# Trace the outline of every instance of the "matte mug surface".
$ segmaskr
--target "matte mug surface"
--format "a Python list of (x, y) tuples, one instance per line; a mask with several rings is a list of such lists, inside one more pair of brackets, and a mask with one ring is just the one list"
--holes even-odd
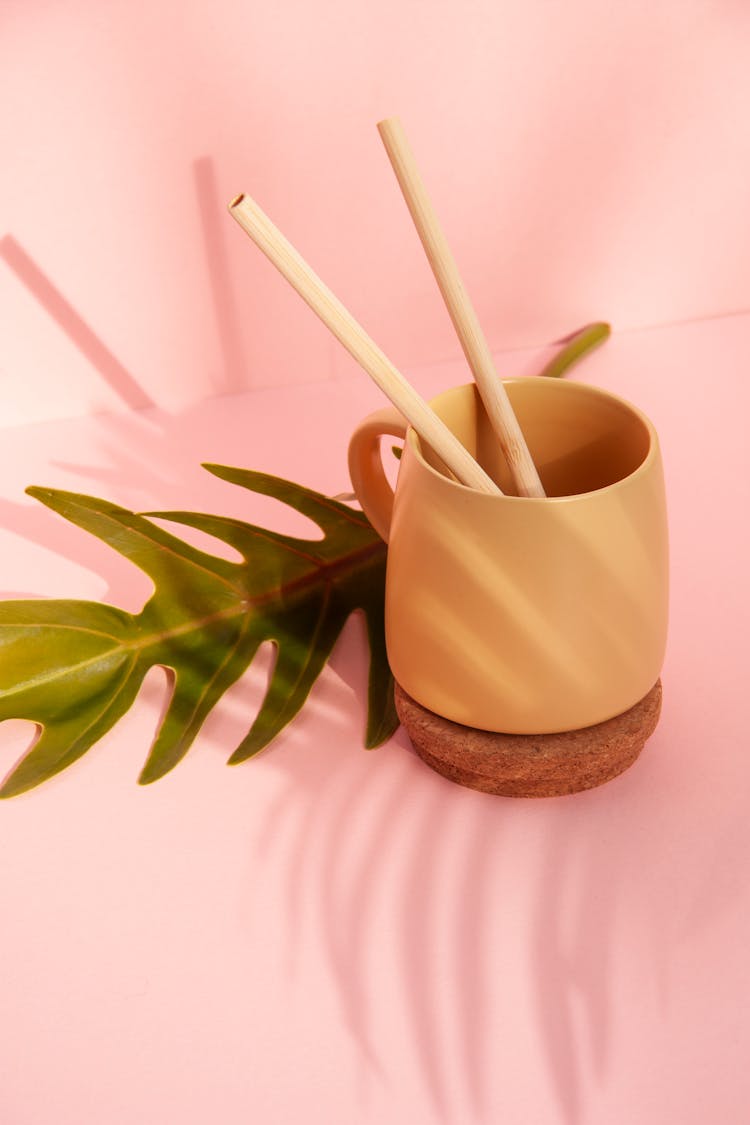
[[(366, 515), (389, 544), (386, 585), (386, 639), (389, 660), (396, 679), (415, 700), (444, 717), (480, 729), (529, 734), (571, 730), (601, 722), (628, 709), (646, 695), (659, 677), (666, 645), (668, 606), (668, 538), (662, 464), (656, 429), (640, 410), (613, 394), (579, 383), (537, 377), (503, 381), (548, 495), (541, 499), (512, 496), (510, 478), (474, 384), (456, 387), (433, 398), (431, 406), (500, 485), (506, 495), (490, 496), (458, 484), (393, 407), (378, 412), (361, 422), (350, 441), (349, 460), (353, 486)], [(385, 433), (406, 438), (394, 496), (381, 462), (380, 439)]]

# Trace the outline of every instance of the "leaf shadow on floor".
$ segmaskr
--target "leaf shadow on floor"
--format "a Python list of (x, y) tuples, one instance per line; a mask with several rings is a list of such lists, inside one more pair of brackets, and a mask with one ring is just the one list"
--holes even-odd
[[(561, 1125), (591, 1123), (584, 1095), (590, 1081), (605, 1083), (623, 1013), (620, 977), (640, 954), (653, 975), (633, 1004), (653, 993), (666, 1009), (670, 1001), (669, 956), (684, 935), (727, 909), (737, 888), (732, 879), (716, 879), (742, 838), (743, 811), (710, 853), (686, 855), (678, 883), (664, 857), (665, 836), (690, 810), (690, 800), (680, 812), (664, 807), (678, 767), (667, 745), (679, 740), (681, 718), (669, 710), (642, 759), (629, 773), (599, 791), (551, 801), (509, 801), (461, 789), (432, 773), (415, 757), (402, 730), (379, 752), (360, 751), (364, 710), (364, 646), (355, 624), (336, 647), (326, 685), (314, 691), (307, 709), (262, 760), (281, 780), (279, 795), (249, 839), (269, 878), (284, 888), (277, 910), (290, 972), (305, 942), (318, 945), (338, 996), (342, 1018), (361, 1058), (363, 1101), (378, 1083), (395, 1087), (406, 1074), (416, 1081), (435, 1121), (489, 1122), (501, 1119), (506, 1088), (518, 1091), (518, 1060), (536, 1059), (530, 1078), (544, 1086)], [(74, 462), (67, 447), (51, 462), (55, 479), (35, 483), (100, 491), (135, 509), (187, 507), (248, 518), (248, 499), (199, 470), (201, 459), (277, 471), (277, 440), (256, 427), (251, 458), (246, 420), (209, 403), (172, 415), (154, 408), (81, 422), (87, 448), (94, 427), (96, 455)], [(7, 498), (0, 503), (2, 525), (15, 535), (102, 576), (108, 583), (105, 597), (118, 603), (133, 595), (133, 568), (96, 541), (27, 500)], [(147, 405), (149, 396), (17, 242), (4, 239), (4, 259), (130, 407)], [(224, 390), (240, 385), (242, 358), (234, 311), (225, 304), (225, 263), (212, 219), (215, 181), (210, 163), (198, 161), (195, 171), (211, 280), (227, 368)], [(213, 721), (209, 743), (230, 752), (224, 736), (244, 722), (247, 700), (233, 695), (233, 704)], [(303, 533), (300, 517), (280, 514), (273, 504), (278, 529)], [(272, 657), (268, 653), (255, 670), (258, 692)], [(156, 706), (162, 689), (152, 683), (149, 697)], [(268, 509), (259, 503), (250, 516), (262, 520)]]
[(557, 799), (509, 800), (465, 790), (433, 774), (415, 756), (402, 729), (384, 749), (367, 754), (284, 745), (266, 765), (284, 778), (276, 800), (256, 829), (256, 845), (268, 879), (284, 887), (282, 913), (286, 968), (291, 979), (314, 947), (327, 966), (339, 998), (340, 1019), (358, 1046), (363, 1110), (385, 1089), (394, 1097), (409, 1080), (418, 1081), (430, 1120), (480, 1122), (511, 1119), (526, 1095), (548, 1105), (546, 1120), (564, 1125), (587, 1125), (601, 1119), (595, 1099), (615, 1077), (619, 1044), (632, 1040), (642, 1012), (650, 1024), (668, 1021), (675, 996), (670, 963), (697, 922), (707, 928), (730, 907), (738, 873), (716, 888), (712, 873), (726, 865), (738, 841), (740, 820), (708, 857), (700, 840), (676, 868), (667, 843), (701, 803), (699, 787), (676, 808), (667, 796), (679, 783), (680, 760), (670, 752), (682, 720), (668, 705), (662, 724), (636, 764), (624, 775), (595, 791)]
[[(596, 931), (581, 924), (581, 953), (566, 952), (560, 932), (568, 898), (566, 871), (583, 862), (584, 819), (549, 805), (506, 801), (461, 789), (431, 773), (413, 754), (402, 731), (383, 750), (362, 751), (365, 688), (365, 651), (360, 625), (355, 620), (337, 645), (328, 673), (299, 718), (266, 754), (263, 767), (283, 775), (282, 793), (256, 834), (265, 872), (283, 887), (279, 918), (290, 968), (304, 942), (318, 943), (331, 975), (344, 1022), (356, 1047), (363, 1100), (394, 1082), (404, 1067), (419, 1086), (435, 1121), (490, 1120), (502, 1102), (502, 1080), (511, 1084), (512, 1039), (539, 1035), (540, 1081), (549, 1081), (569, 1123), (576, 1122), (586, 1062), (572, 1010), (582, 995), (584, 1024), (602, 1067), (606, 1062), (609, 1007), (606, 976), (616, 881), (604, 880), (592, 848), (589, 893), (598, 899)], [(248, 497), (198, 470), (193, 452), (217, 418), (207, 406), (175, 418), (155, 415), (96, 419), (104, 455), (98, 464), (56, 462), (66, 487), (86, 487), (133, 507), (184, 507), (247, 516)], [(7, 528), (104, 576), (114, 601), (133, 591), (116, 555), (45, 510), (9, 501), (4, 510)], [(220, 748), (225, 761), (233, 747), (225, 739), (248, 721), (248, 686), (242, 683), (192, 753), (209, 744)], [(528, 837), (537, 861), (529, 886), (518, 889), (515, 872), (521, 840)], [(248, 440), (244, 426), (221, 432), (226, 461), (240, 461)], [(593, 944), (598, 975), (575, 982), (576, 963)], [(273, 657), (268, 653), (255, 672), (257, 695)], [(163, 701), (162, 686), (152, 681), (147, 692), (155, 709)], [(400, 1040), (391, 1043), (390, 1019), (399, 1011)], [(545, 831), (552, 833), (548, 853), (538, 854)], [(518, 979), (527, 983), (525, 999), (514, 994)], [(502, 907), (505, 895), (515, 905), (509, 917)], [(589, 909), (584, 889), (581, 910)]]
[[(710, 850), (697, 837), (677, 868), (672, 861), (670, 839), (679, 837), (705, 797), (698, 783), (685, 793), (679, 750), (691, 717), (673, 708), (667, 680), (663, 721), (634, 768), (605, 787), (570, 798), (516, 802), (463, 790), (429, 771), (413, 754), (402, 730), (380, 751), (362, 751), (366, 665), (361, 623), (351, 621), (302, 714), (259, 761), (237, 768), (266, 770), (279, 777), (279, 795), (248, 834), (248, 845), (267, 879), (283, 890), (275, 908), (290, 978), (306, 946), (320, 950), (358, 1061), (363, 1104), (408, 1079), (417, 1085), (435, 1121), (494, 1121), (517, 1101), (519, 1084), (533, 1076), (561, 1125), (588, 1125), (597, 1118), (587, 1099), (592, 1088), (605, 1089), (620, 1033), (638, 1004), (670, 1012), (672, 952), (690, 935), (727, 911), (738, 893), (736, 854), (745, 837), (738, 795), (727, 792), (727, 830)], [(101, 456), (89, 465), (58, 459), (54, 467), (67, 487), (85, 487), (90, 477), (98, 490), (134, 507), (188, 507), (258, 519), (281, 530), (310, 531), (303, 519), (275, 504), (248, 513), (249, 496), (200, 471), (194, 451), (206, 443), (208, 459), (216, 459), (213, 434), (221, 417), (223, 459), (240, 464), (247, 460), (247, 425), (208, 404), (177, 417), (140, 415), (96, 419)], [(103, 576), (112, 595), (132, 593), (130, 564), (42, 508), (8, 500), (1, 510), (7, 529)], [(273, 653), (267, 652), (253, 669), (253, 687), (241, 682), (192, 752), (216, 749), (226, 761), (268, 674)], [(163, 699), (162, 687), (153, 681), (147, 691), (155, 710)], [(627, 997), (622, 981), (639, 977), (645, 977)]]

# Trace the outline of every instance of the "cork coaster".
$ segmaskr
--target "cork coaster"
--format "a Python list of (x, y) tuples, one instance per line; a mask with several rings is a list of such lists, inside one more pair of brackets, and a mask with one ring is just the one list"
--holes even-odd
[(538, 735), (504, 734), (479, 730), (450, 721), (420, 706), (396, 682), (395, 699), (398, 715), (418, 755), (434, 770), (459, 784), (492, 794), (516, 797), (538, 797), (566, 795), (601, 785), (623, 772), (634, 762), (657, 725), (661, 708), (662, 690), (660, 679), (645, 697), (626, 712), (599, 724), (570, 732)]

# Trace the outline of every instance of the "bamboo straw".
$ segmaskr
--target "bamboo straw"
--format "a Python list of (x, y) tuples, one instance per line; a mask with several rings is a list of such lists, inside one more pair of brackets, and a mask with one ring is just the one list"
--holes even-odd
[(252, 199), (241, 193), (229, 205), (229, 211), (244, 230), (399, 410), (424, 441), (428, 443), (461, 483), (487, 493), (501, 494), (501, 490), (471, 456), (468, 451), (394, 366), (339, 300), (328, 288)]
[(544, 490), (505, 389), (496, 372), (489, 347), (462, 281), (457, 266), (419, 172), (400, 120), (394, 117), (379, 122), (377, 127), (390, 160), (476, 382), (490, 421), (508, 464), (518, 495), (544, 498)]

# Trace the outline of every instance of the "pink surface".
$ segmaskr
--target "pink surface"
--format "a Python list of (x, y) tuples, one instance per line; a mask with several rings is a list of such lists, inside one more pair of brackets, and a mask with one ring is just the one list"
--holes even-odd
[(4, 0), (0, 41), (1, 186), (0, 191), (0, 308), (4, 317), (0, 422), (21, 423), (152, 401), (168, 410), (183, 409), (207, 394), (360, 375), (231, 221), (224, 206), (241, 189), (253, 194), (398, 364), (410, 371), (459, 352), (375, 129), (379, 118), (400, 114), (494, 348), (545, 344), (589, 319), (610, 318), (618, 330), (748, 309), (746, 207), (750, 144), (746, 121), (750, 76), (747, 64), (748, 7), (732, 0), (633, 0), (626, 4), (432, 0), (318, 0), (129, 3), (74, 0), (62, 5)]
[[(357, 622), (352, 622), (300, 719), (257, 761), (231, 770), (223, 764), (247, 725), (263, 683), (263, 662), (224, 700), (183, 765), (150, 789), (134, 785), (158, 716), (162, 688), (156, 673), (119, 727), (75, 767), (37, 791), (0, 805), (1, 1119), (11, 1125), (245, 1122), (420, 1125), (513, 1122), (519, 1125), (744, 1124), (748, 1118), (748, 942), (750, 938), (747, 789), (748, 465), (750, 316), (615, 336), (577, 376), (629, 397), (650, 414), (661, 435), (667, 475), (672, 549), (672, 613), (662, 722), (637, 765), (619, 779), (586, 795), (536, 802), (491, 798), (451, 785), (419, 763), (400, 732), (379, 752), (362, 751), (364, 658)], [(179, 413), (87, 419), (7, 430), (2, 442), (2, 592), (101, 597), (135, 608), (147, 590), (130, 566), (22, 495), (29, 482), (93, 491), (129, 505), (219, 510), (290, 527), (275, 507), (210, 477), (197, 467), (200, 460), (217, 460), (272, 471), (334, 493), (346, 487), (345, 442), (356, 419), (382, 402), (364, 377), (214, 400)], [(435, 365), (419, 384), (427, 394), (465, 378), (457, 365)], [(2, 764), (9, 767), (28, 737), (19, 724), (6, 724), (0, 734)], [(503, 360), (506, 374), (533, 373), (541, 355), (521, 350)]]

